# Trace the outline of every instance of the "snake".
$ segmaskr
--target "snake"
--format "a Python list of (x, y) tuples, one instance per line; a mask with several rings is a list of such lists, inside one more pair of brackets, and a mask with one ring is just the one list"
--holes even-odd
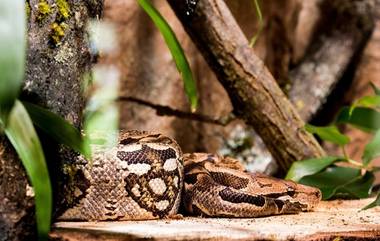
[(183, 154), (180, 147), (174, 139), (158, 133), (139, 131), (120, 131), (116, 145), (111, 148), (93, 148), (92, 159), (88, 161), (84, 156), (79, 156), (64, 168), (66, 174), (70, 174), (71, 178), (67, 185), (71, 191), (67, 195), (68, 208), (58, 217), (58, 220), (93, 221), (116, 220), (146, 220), (175, 217), (179, 213), (180, 207), (187, 215), (207, 217), (232, 217), (243, 218), (295, 213), (312, 210), (321, 199), (321, 193), (319, 189), (299, 184), (292, 181), (278, 179), (258, 173), (248, 173), (238, 160), (209, 153), (189, 153)]

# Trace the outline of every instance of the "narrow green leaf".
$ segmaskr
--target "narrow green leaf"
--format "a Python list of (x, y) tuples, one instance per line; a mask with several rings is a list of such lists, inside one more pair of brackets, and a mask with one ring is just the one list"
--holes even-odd
[(89, 148), (85, 148), (85, 143), (80, 132), (71, 124), (63, 118), (56, 114), (50, 111), (36, 105), (26, 102), (22, 102), (28, 112), (34, 124), (59, 143), (63, 144), (69, 147), (85, 156), (85, 157), (90, 158)]
[(255, 8), (259, 23), (259, 28), (256, 34), (251, 38), (249, 46), (252, 47), (254, 46), (257, 40), (257, 39), (261, 32), (264, 26), (263, 18), (262, 15), (260, 7), (258, 0), (253, 0), (253, 5), (254, 3)]
[(319, 127), (308, 124), (307, 125), (306, 123), (305, 128), (310, 133), (318, 135), (322, 140), (329, 141), (336, 144), (341, 145), (341, 146), (346, 144), (350, 141), (349, 137), (341, 133), (337, 127), (333, 126)]
[(378, 129), (373, 138), (365, 147), (365, 149), (362, 157), (363, 163), (366, 167), (370, 162), (370, 161), (374, 159), (379, 156), (380, 156), (380, 129), (379, 131)]
[(150, 17), (163, 36), (172, 55), (178, 69), (182, 76), (183, 82), (184, 80), (185, 91), (190, 103), (192, 111), (195, 111), (197, 107), (197, 102), (198, 102), (196, 85), (189, 64), (182, 48), (172, 29), (166, 21), (158, 11), (152, 4), (150, 0), (137, 0), (139, 4)]
[[(117, 135), (116, 135), (118, 127), (118, 110), (116, 106), (112, 105), (107, 105), (99, 109), (95, 112), (91, 113), (91, 115), (86, 118), (85, 125), (85, 133), (89, 134), (86, 139), (88, 147), (92, 144), (96, 144), (101, 145), (103, 150), (111, 148), (117, 145)], [(98, 143), (100, 139), (102, 139), (102, 143)]]
[(379, 88), (372, 82), (370, 82), (370, 84), (376, 95), (380, 95), (380, 88)]
[(361, 98), (354, 102), (354, 103), (350, 108), (350, 113), (352, 114), (353, 109), (359, 107), (377, 108), (380, 106), (380, 95), (376, 95), (374, 96), (365, 96)]
[(348, 194), (342, 187), (356, 181), (360, 178), (360, 170), (346, 167), (331, 166), (327, 168), (323, 171), (312, 175), (303, 177), (299, 182), (305, 185), (316, 187), (320, 189), (322, 193), (324, 200), (332, 198), (335, 194)]
[(0, 3), (0, 117), (5, 125), (7, 122), (9, 113), (12, 108), (17, 97), (23, 80), (24, 74), (25, 57), (26, 47), (26, 30), (25, 1), (3, 0)]
[(285, 178), (285, 179), (289, 179), (298, 182), (299, 180), (305, 176), (311, 175), (317, 173), (322, 170), (326, 168), (328, 166), (342, 159), (341, 157), (327, 156), (329, 157), (316, 158), (299, 161), (293, 163), (288, 172)]
[(374, 96), (365, 96), (361, 98), (356, 102), (357, 106), (364, 107), (371, 107), (375, 108), (380, 106), (380, 96), (376, 95)]
[(376, 206), (380, 206), (380, 194), (379, 192), (375, 200), (363, 208), (362, 209), (362, 210), (366, 210), (372, 208)]
[(345, 107), (341, 109), (341, 110), (338, 114), (336, 119), (336, 123), (339, 124), (343, 123), (346, 124), (350, 124), (364, 131), (369, 132), (373, 132), (379, 129), (380, 127), (380, 112), (370, 108), (360, 107), (354, 108), (350, 113), (350, 109), (349, 107)]
[(118, 72), (115, 68), (103, 66), (96, 66), (92, 72), (93, 79), (91, 95), (86, 105), (85, 114), (84, 129), (86, 136), (85, 140), (88, 146), (94, 143), (93, 137), (96, 139), (103, 138), (103, 145), (96, 147), (103, 150), (111, 148), (117, 145), (117, 136), (118, 128), (119, 114), (117, 106), (114, 100), (117, 98), (119, 86), (119, 77)]
[(30, 118), (26, 110), (20, 101), (16, 101), (14, 106), (9, 116), (9, 123), (5, 129), (5, 133), (17, 152), (25, 168), (34, 190), (35, 196), (36, 216), (39, 239), (47, 239), (47, 236), (50, 229), (52, 206), (52, 190), (47, 167), (41, 145)]

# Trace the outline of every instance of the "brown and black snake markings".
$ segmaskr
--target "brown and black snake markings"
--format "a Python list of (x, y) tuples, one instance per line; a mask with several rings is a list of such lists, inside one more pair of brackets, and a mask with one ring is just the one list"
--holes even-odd
[(297, 184), (293, 182), (277, 179), (260, 174), (246, 173), (242, 165), (236, 160), (206, 153), (194, 153), (182, 155), (181, 149), (174, 140), (163, 135), (136, 131), (122, 131), (119, 135), (119, 145), (107, 151), (93, 151), (93, 160), (90, 162), (81, 157), (69, 168), (72, 182), (68, 184), (71, 188), (71, 196), (67, 198), (72, 204), (58, 219), (63, 220), (141, 220), (163, 218), (177, 214), (181, 199), (185, 210), (188, 214), (214, 217), (255, 217), (279, 214), (294, 213), (311, 210), (321, 200), (321, 192), (317, 189)]
[[(122, 161), (124, 161), (130, 164), (147, 164), (153, 167), (146, 173), (142, 175), (132, 174), (128, 175), (124, 180), (126, 184), (125, 188), (126, 191), (137, 204), (144, 209), (152, 213), (153, 215), (161, 218), (165, 216), (168, 211), (172, 209), (176, 198), (180, 192), (179, 176), (180, 176), (178, 168), (171, 170), (164, 169), (161, 160), (177, 160), (177, 153), (172, 149), (158, 150), (151, 148), (144, 144), (143, 144), (141, 149), (136, 151), (130, 152), (121, 151), (117, 152), (117, 157)], [(154, 205), (154, 203), (159, 203), (162, 205)], [(153, 183), (156, 185), (149, 185)]]
[(184, 206), (189, 213), (205, 216), (220, 217), (255, 217), (279, 214), (295, 213), (312, 210), (315, 205), (321, 200), (321, 194), (318, 189), (294, 183), (294, 182), (277, 179), (260, 174), (243, 172), (243, 168), (237, 161), (225, 159), (216, 155), (212, 155), (205, 153), (184, 154), (185, 178), (185, 191)]

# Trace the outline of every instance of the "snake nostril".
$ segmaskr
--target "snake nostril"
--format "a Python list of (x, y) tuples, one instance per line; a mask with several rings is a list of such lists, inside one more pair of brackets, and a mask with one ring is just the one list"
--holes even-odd
[(316, 197), (320, 200), (322, 198), (322, 194), (320, 190), (318, 188), (316, 192)]

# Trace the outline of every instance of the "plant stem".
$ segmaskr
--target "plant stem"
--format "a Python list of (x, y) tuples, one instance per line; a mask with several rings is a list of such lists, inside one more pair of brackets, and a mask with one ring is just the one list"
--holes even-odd
[(258, 29), (256, 34), (251, 38), (249, 45), (251, 47), (253, 47), (256, 42), (257, 39), (261, 32), (263, 28), (263, 21), (262, 14), (260, 8), (260, 4), (259, 6), (258, 0), (254, 0), (253, 2), (255, 6), (256, 11), (259, 22), (259, 29)]
[(350, 161), (350, 158), (347, 152), (346, 153), (345, 145), (340, 146), (342, 147), (342, 151), (344, 156), (346, 160)]

